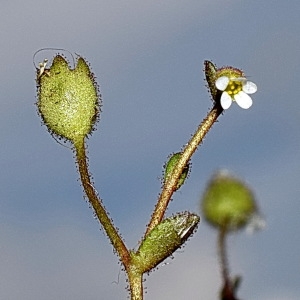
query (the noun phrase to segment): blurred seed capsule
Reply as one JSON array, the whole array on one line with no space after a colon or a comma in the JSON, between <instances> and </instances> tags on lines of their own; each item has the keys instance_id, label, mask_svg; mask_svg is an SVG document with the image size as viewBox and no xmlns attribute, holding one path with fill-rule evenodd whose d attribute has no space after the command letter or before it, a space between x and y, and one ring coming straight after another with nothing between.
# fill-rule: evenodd
<instances>
[{"instance_id":1,"label":"blurred seed capsule","mask_svg":"<svg viewBox=\"0 0 300 300\"><path fill-rule=\"evenodd\" d=\"M251 221L252 217L256 214L257 210L256 202L252 192L245 183L231 175L226 171L222 171L213 176L204 193L202 200L202 211L207 222L213 226L233 231L240 229L247 225Z\"/></svg>"}]
</instances>

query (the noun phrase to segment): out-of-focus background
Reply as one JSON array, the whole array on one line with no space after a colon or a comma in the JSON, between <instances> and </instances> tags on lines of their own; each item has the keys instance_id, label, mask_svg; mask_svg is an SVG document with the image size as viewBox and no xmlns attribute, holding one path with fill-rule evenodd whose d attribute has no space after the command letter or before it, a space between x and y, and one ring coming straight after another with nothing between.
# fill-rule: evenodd
<instances>
[{"instance_id":1,"label":"out-of-focus background","mask_svg":"<svg viewBox=\"0 0 300 300\"><path fill-rule=\"evenodd\" d=\"M63 48L83 56L91 63L103 95L103 110L98 129L88 141L91 171L97 188L129 248L136 247L152 212L159 192L163 165L170 153L181 149L212 105L204 82L203 61L209 59L219 66L228 65L242 68L250 79L258 85L258 92L253 95L254 105L247 111L234 104L220 118L192 160L192 170L189 180L174 197L167 214L188 210L199 213L199 200L211 175L220 168L226 168L247 181L254 191L267 223L266 230L250 236L243 232L233 235L229 241L230 267L233 274L242 274L243 280L239 295L244 300L297 300L300 293L300 186L299 182L300 168L300 99L299 76L300 72L299 1L238 0L136 1L93 0L79 1L1 1L0 18L1 29L0 74L1 93L0 202L0 299L33 300L127 299L126 283L117 258L83 198L72 152L54 141L42 125L34 104L36 100L35 72L32 57L36 50L46 47ZM146 278L147 291L145 299L216 299L221 282L216 255L216 233L202 221L197 232L184 247ZM40 52L35 63L54 56L56 51Z\"/></svg>"}]
</instances>

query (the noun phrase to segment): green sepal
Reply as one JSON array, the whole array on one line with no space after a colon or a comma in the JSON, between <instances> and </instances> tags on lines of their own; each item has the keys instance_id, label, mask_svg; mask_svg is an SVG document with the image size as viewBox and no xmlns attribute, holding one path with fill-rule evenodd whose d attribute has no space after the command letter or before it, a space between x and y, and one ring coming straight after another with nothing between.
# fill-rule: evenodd
<instances>
[{"instance_id":1,"label":"green sepal","mask_svg":"<svg viewBox=\"0 0 300 300\"><path fill-rule=\"evenodd\" d=\"M206 80L208 85L206 86L208 87L213 100L216 102L217 102L217 95L219 94L217 89L215 85L216 79L217 68L216 67L211 61L205 60L204 63L204 71Z\"/></svg>"},{"instance_id":2,"label":"green sepal","mask_svg":"<svg viewBox=\"0 0 300 300\"><path fill-rule=\"evenodd\" d=\"M168 161L165 166L164 178L164 182L165 182L171 178L175 167L176 167L179 160L181 156L181 153L179 152L174 154L173 154ZM189 173L190 168L190 164L188 163L183 170L183 171L179 179L177 184L176 189L177 190L183 185Z\"/></svg>"},{"instance_id":3,"label":"green sepal","mask_svg":"<svg viewBox=\"0 0 300 300\"><path fill-rule=\"evenodd\" d=\"M148 272L168 257L172 255L176 250L182 246L185 242L195 231L201 218L195 214L184 212L164 220L153 229L145 238L136 252L131 252L131 257L136 268L142 273Z\"/></svg>"},{"instance_id":4,"label":"green sepal","mask_svg":"<svg viewBox=\"0 0 300 300\"><path fill-rule=\"evenodd\" d=\"M76 68L71 70L66 60L62 56L58 55L54 57L51 67L38 77L37 81L38 95L37 107L42 118L49 131L60 138L66 139L74 143L91 133L98 118L100 107L100 96L96 82L87 62L82 57L78 57Z\"/></svg>"}]
</instances>

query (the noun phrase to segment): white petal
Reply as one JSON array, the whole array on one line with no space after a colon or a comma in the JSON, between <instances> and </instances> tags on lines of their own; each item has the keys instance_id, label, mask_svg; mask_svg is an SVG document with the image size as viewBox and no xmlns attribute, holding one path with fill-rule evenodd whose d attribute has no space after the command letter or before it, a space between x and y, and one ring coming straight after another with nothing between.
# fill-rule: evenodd
<instances>
[{"instance_id":1,"label":"white petal","mask_svg":"<svg viewBox=\"0 0 300 300\"><path fill-rule=\"evenodd\" d=\"M245 93L246 92L240 91L239 93L234 96L234 98L237 103L241 108L246 109L250 108L251 107L253 102L250 96Z\"/></svg>"},{"instance_id":2,"label":"white petal","mask_svg":"<svg viewBox=\"0 0 300 300\"><path fill-rule=\"evenodd\" d=\"M250 218L249 222L246 227L246 231L248 234L252 234L257 231L265 229L266 225L266 221L265 220L262 216L257 213L256 213Z\"/></svg>"},{"instance_id":3,"label":"white petal","mask_svg":"<svg viewBox=\"0 0 300 300\"><path fill-rule=\"evenodd\" d=\"M256 84L250 81L246 81L243 85L243 91L248 94L252 94L256 92L257 91L257 87Z\"/></svg>"},{"instance_id":4,"label":"white petal","mask_svg":"<svg viewBox=\"0 0 300 300\"><path fill-rule=\"evenodd\" d=\"M227 109L231 106L232 102L232 98L231 97L227 92L223 92L221 96L221 104L222 108L226 110Z\"/></svg>"},{"instance_id":5,"label":"white petal","mask_svg":"<svg viewBox=\"0 0 300 300\"><path fill-rule=\"evenodd\" d=\"M227 76L223 76L219 77L216 81L215 84L218 90L223 91L226 89L230 80Z\"/></svg>"}]
</instances>

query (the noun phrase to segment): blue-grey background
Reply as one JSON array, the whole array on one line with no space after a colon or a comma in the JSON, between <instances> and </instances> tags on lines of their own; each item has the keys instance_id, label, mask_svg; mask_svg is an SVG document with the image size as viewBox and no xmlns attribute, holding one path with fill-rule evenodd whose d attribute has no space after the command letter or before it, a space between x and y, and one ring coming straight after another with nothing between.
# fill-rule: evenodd
<instances>
[{"instance_id":1,"label":"blue-grey background","mask_svg":"<svg viewBox=\"0 0 300 300\"><path fill-rule=\"evenodd\" d=\"M300 294L300 185L299 181L300 169L300 102L299 98L300 50L300 4L298 0L278 1L245 0L123 1L110 0L62 1L9 1L1 0L0 5L1 45L0 58L1 114L0 181L0 299L33 300L127 299L126 283L117 258L82 196L72 152L56 143L41 124L34 105L36 100L35 71L32 60L33 52L44 47L64 48L82 55L90 62L99 82L103 96L103 111L98 129L89 140L90 165L97 188L130 249L136 246L145 229L159 192L163 164L171 152L180 150L211 107L211 103L203 78L203 60L210 59L219 66L230 65L242 68L258 88L252 109L244 110L234 104L219 120L193 158L192 173L187 183L175 196L167 214L187 210L199 213L199 200L206 184L213 172L220 168L227 168L248 182L253 189L267 222L267 229L251 236L242 232L230 237L229 244L231 273L244 276L239 296L248 300L297 300ZM216 255L216 233L202 221L197 232L182 250L146 278L147 291L145 299L216 299L221 282ZM50 59L56 52L47 52L37 58L36 64L46 57Z\"/></svg>"}]
</instances>

